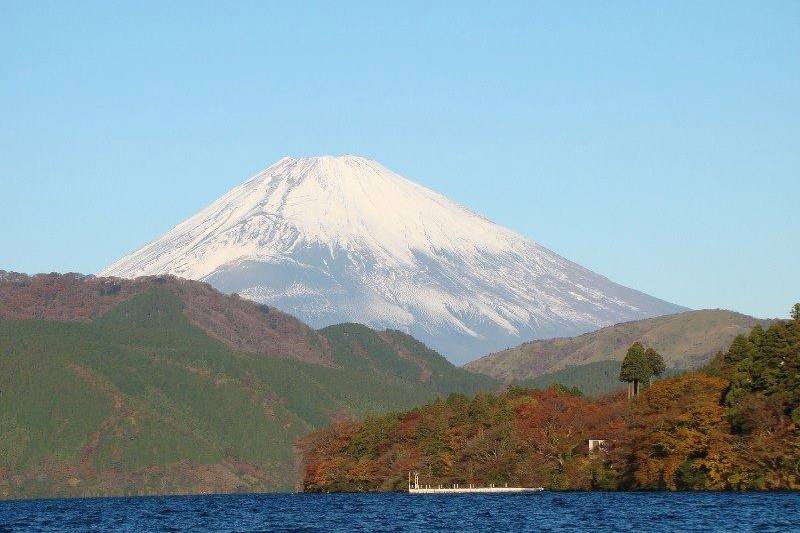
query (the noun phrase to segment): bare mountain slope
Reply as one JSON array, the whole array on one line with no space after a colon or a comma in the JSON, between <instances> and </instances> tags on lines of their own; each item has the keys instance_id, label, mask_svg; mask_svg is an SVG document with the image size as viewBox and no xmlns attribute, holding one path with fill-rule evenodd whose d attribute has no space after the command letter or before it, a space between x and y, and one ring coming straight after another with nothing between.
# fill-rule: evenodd
<instances>
[{"instance_id":1,"label":"bare mountain slope","mask_svg":"<svg viewBox=\"0 0 800 533\"><path fill-rule=\"evenodd\" d=\"M705 364L720 350L726 349L737 334L747 334L756 323L765 324L769 322L726 310L698 310L626 323L618 324L572 338L561 338L529 342L516 347L488 355L467 364L466 369L507 381L534 378L540 375L583 364L608 360L622 360L628 347L636 340L654 348L662 354L668 367L679 368L694 368Z\"/></svg>"}]
</instances>

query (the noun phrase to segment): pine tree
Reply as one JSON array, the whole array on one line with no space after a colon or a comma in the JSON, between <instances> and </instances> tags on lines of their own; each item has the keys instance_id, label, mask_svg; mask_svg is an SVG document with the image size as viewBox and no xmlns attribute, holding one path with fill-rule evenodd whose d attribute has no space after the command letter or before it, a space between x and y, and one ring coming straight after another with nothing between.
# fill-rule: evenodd
<instances>
[{"instance_id":1,"label":"pine tree","mask_svg":"<svg viewBox=\"0 0 800 533\"><path fill-rule=\"evenodd\" d=\"M795 303L792 309L790 314L792 319L796 321L800 321L800 303Z\"/></svg>"}]
</instances>

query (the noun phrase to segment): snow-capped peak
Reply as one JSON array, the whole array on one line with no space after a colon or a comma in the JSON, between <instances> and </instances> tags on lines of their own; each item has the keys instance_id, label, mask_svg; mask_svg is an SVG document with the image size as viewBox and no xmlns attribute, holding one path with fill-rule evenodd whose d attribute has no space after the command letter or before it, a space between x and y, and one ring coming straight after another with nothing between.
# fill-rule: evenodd
<instances>
[{"instance_id":1,"label":"snow-capped peak","mask_svg":"<svg viewBox=\"0 0 800 533\"><path fill-rule=\"evenodd\" d=\"M583 331L616 322L674 311L680 308L615 284L478 215L435 192L390 171L377 162L361 157L347 155L300 158L286 157L244 182L162 237L104 269L100 274L128 277L161 273L206 280L219 288L280 307L318 326L346 320L406 330L458 360L530 338Z\"/></svg>"}]
</instances>

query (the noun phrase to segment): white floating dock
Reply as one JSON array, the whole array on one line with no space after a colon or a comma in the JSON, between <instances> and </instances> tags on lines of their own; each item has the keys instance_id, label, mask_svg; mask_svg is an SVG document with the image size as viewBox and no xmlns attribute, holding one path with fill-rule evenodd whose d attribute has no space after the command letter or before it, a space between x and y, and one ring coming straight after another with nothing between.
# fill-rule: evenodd
<instances>
[{"instance_id":1,"label":"white floating dock","mask_svg":"<svg viewBox=\"0 0 800 533\"><path fill-rule=\"evenodd\" d=\"M487 487L477 487L470 485L465 487L455 484L451 487L424 485L419 485L419 474L414 472L413 484L411 478L411 473L409 473L408 493L413 494L443 494L466 493L510 493L539 492L545 490L541 487L507 487L509 486L498 487L491 485Z\"/></svg>"},{"instance_id":2,"label":"white floating dock","mask_svg":"<svg viewBox=\"0 0 800 533\"><path fill-rule=\"evenodd\" d=\"M416 488L412 487L408 489L410 494L441 494L464 493L511 493L534 492L539 492L545 490L541 487L532 488L522 487L469 487L429 488Z\"/></svg>"}]
</instances>

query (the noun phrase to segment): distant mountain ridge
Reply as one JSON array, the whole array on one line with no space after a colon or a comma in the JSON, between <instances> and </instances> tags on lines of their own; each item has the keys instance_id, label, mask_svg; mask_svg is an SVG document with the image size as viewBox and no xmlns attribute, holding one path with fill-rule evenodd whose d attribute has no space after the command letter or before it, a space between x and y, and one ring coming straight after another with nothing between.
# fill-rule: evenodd
<instances>
[{"instance_id":1,"label":"distant mountain ridge","mask_svg":"<svg viewBox=\"0 0 800 533\"><path fill-rule=\"evenodd\" d=\"M0 499L38 497L291 490L299 477L292 446L297 438L336 419L407 408L452 392L472 393L499 388L498 382L453 366L436 352L400 331L376 331L357 324L334 325L318 332L285 313L233 296L225 296L204 283L167 276L131 279L49 274L33 276L0 272Z\"/></svg>"},{"instance_id":2,"label":"distant mountain ridge","mask_svg":"<svg viewBox=\"0 0 800 533\"><path fill-rule=\"evenodd\" d=\"M618 285L394 172L369 159L353 156L284 158L226 194L161 237L103 269L100 275L127 277L168 274L206 281L218 289L282 309L317 328L344 322L362 323L377 329L395 329L409 333L460 364L479 355L530 339L574 335L619 322L678 312L684 308Z\"/></svg>"},{"instance_id":3,"label":"distant mountain ridge","mask_svg":"<svg viewBox=\"0 0 800 533\"><path fill-rule=\"evenodd\" d=\"M488 355L464 365L468 370L484 374L503 381L531 379L571 367L609 360L622 361L628 347L638 340L662 353L668 367L683 369L697 368L708 362L718 351L726 349L737 334L747 334L756 323L767 325L770 321L724 310L699 310L618 324L572 338L560 338L528 342L516 347Z\"/></svg>"}]
</instances>

